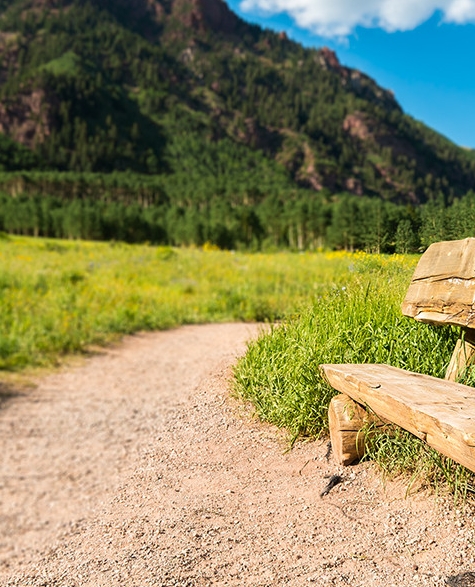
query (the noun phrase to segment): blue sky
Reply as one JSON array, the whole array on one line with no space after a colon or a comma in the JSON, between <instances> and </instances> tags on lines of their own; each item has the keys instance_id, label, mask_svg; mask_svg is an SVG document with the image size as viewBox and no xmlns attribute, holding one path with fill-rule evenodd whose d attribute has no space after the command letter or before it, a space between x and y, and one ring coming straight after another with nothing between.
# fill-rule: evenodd
<instances>
[{"instance_id":1,"label":"blue sky","mask_svg":"<svg viewBox=\"0 0 475 587\"><path fill-rule=\"evenodd\" d=\"M328 46L335 51L343 64L363 71L375 79L380 85L393 91L404 111L436 130L461 146L475 148L475 0L227 0L229 7L246 20L277 31L285 31L290 38L310 47Z\"/></svg>"}]
</instances>

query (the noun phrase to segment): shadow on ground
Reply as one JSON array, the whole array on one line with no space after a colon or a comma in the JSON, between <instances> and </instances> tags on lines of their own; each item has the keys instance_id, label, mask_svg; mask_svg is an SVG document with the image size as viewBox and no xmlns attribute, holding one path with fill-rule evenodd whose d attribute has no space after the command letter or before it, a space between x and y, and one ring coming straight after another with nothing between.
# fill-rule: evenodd
<instances>
[{"instance_id":1,"label":"shadow on ground","mask_svg":"<svg viewBox=\"0 0 475 587\"><path fill-rule=\"evenodd\" d=\"M458 575L449 577L447 579L446 585L449 587L475 587L475 572L465 572Z\"/></svg>"},{"instance_id":2,"label":"shadow on ground","mask_svg":"<svg viewBox=\"0 0 475 587\"><path fill-rule=\"evenodd\" d=\"M23 394L22 392L7 384L0 382L0 408L4 407L5 404L10 400Z\"/></svg>"}]
</instances>

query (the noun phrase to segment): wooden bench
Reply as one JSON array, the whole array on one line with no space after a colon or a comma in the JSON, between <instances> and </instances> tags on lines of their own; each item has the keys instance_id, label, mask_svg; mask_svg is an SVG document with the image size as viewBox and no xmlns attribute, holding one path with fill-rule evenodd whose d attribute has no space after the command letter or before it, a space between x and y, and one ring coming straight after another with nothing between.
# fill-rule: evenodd
<instances>
[{"instance_id":1,"label":"wooden bench","mask_svg":"<svg viewBox=\"0 0 475 587\"><path fill-rule=\"evenodd\" d=\"M349 465L364 454L363 437L359 432L365 423L371 420L380 424L389 421L409 431L443 454L475 472L475 388L457 383L457 378L475 359L475 237L463 240L437 243L430 246L419 261L402 307L402 313L421 322L460 326L461 332L444 379L419 374L382 364L333 364L321 365L322 372L332 387L342 393L331 400L329 411L329 425L333 451L340 464Z\"/></svg>"}]
</instances>

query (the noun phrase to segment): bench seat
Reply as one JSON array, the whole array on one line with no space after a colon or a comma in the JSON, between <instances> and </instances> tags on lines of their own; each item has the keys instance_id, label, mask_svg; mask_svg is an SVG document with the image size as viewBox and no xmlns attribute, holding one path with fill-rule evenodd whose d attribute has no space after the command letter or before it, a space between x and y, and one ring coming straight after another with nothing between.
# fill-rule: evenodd
<instances>
[{"instance_id":1,"label":"bench seat","mask_svg":"<svg viewBox=\"0 0 475 587\"><path fill-rule=\"evenodd\" d=\"M475 388L442 379L407 371L383 364L326 364L321 366L324 376L333 388L351 398L360 405L368 407L381 419L392 422L414 434L438 451L475 472Z\"/></svg>"}]
</instances>

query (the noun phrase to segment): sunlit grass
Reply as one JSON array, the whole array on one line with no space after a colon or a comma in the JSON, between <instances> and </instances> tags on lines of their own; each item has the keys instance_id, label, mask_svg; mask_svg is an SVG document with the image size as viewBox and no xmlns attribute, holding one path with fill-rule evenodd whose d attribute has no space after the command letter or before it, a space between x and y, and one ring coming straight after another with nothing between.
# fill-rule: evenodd
<instances>
[{"instance_id":1,"label":"sunlit grass","mask_svg":"<svg viewBox=\"0 0 475 587\"><path fill-rule=\"evenodd\" d=\"M236 368L237 391L246 399L251 399L261 417L289 430L294 438L300 435L314 436L326 431L328 403L335 392L324 382L318 366L324 363L381 362L416 370L420 363L421 344L428 348L425 360L433 375L441 375L444 353L440 353L439 332L403 317L400 310L400 305L414 268L414 259L353 254L330 253L324 256L333 260L344 260L347 265L338 283L333 283L316 298L306 311L293 317L251 345L245 357L241 359Z\"/></svg>"},{"instance_id":2,"label":"sunlit grass","mask_svg":"<svg viewBox=\"0 0 475 587\"><path fill-rule=\"evenodd\" d=\"M246 254L204 249L181 249L108 243L47 240L4 236L0 241L0 368L6 370L20 369L29 365L50 365L64 354L78 352L93 344L105 344L119 335L138 331L163 329L185 324L231 321L262 321L275 322L301 310L330 286L341 283L347 261L330 258L322 254Z\"/></svg>"},{"instance_id":3,"label":"sunlit grass","mask_svg":"<svg viewBox=\"0 0 475 587\"><path fill-rule=\"evenodd\" d=\"M421 324L402 316L400 306L408 287L417 260L413 257L391 257L360 254L330 253L325 257L346 262L344 278L330 287L314 300L310 308L255 341L235 368L235 389L238 396L254 405L258 417L288 430L292 442L302 436L317 437L328 433L328 404L336 393L322 377L319 365L327 363L384 363L416 372L443 377L457 338L455 329ZM474 491L474 475L459 465L442 456L415 437L396 427L388 427L378 432L371 431L367 457L376 460L387 476L406 474L413 484L447 489L459 497Z\"/></svg>"}]
</instances>

